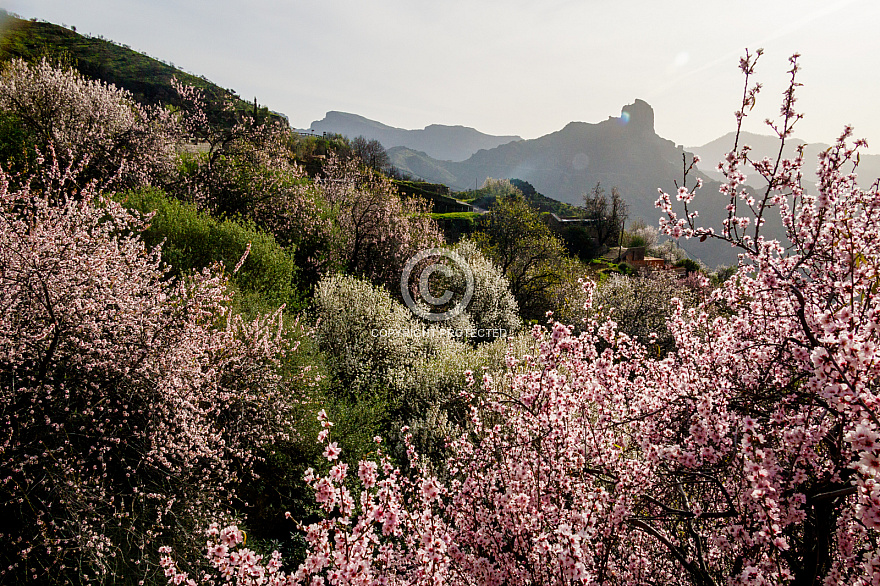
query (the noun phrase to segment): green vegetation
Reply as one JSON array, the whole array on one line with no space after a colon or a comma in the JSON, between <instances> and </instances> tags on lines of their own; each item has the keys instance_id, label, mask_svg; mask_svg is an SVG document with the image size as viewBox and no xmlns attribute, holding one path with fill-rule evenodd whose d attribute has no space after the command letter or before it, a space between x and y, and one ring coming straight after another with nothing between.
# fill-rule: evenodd
<instances>
[{"instance_id":1,"label":"green vegetation","mask_svg":"<svg viewBox=\"0 0 880 586\"><path fill-rule=\"evenodd\" d=\"M476 221L482 214L475 212L452 212L448 213L431 213L432 218L440 220L444 219L449 220L465 220Z\"/></svg>"},{"instance_id":2,"label":"green vegetation","mask_svg":"<svg viewBox=\"0 0 880 586\"><path fill-rule=\"evenodd\" d=\"M10 112L0 112L0 158L4 163L7 170L13 173L22 173L35 159L36 153L34 147L36 141L31 130L24 124L18 116Z\"/></svg>"},{"instance_id":3,"label":"green vegetation","mask_svg":"<svg viewBox=\"0 0 880 586\"><path fill-rule=\"evenodd\" d=\"M518 179L510 179L511 184L522 192L528 202L540 212L547 212L554 213L561 217L568 217L577 218L582 217L584 211L579 208L570 204L547 197L537 192L535 188L528 182Z\"/></svg>"},{"instance_id":4,"label":"green vegetation","mask_svg":"<svg viewBox=\"0 0 880 586\"><path fill-rule=\"evenodd\" d=\"M696 261L689 258L685 258L674 263L674 267L681 267L685 269L688 274L695 272L699 272L702 268L700 264Z\"/></svg>"},{"instance_id":5,"label":"green vegetation","mask_svg":"<svg viewBox=\"0 0 880 586\"><path fill-rule=\"evenodd\" d=\"M476 207L487 209L500 197L504 197L515 192L521 193L525 199L536 211L554 213L562 217L582 217L584 211L567 203L552 199L537 192L531 184L525 181L517 179L499 180L489 178L480 189L464 191L457 194L460 200L470 203Z\"/></svg>"},{"instance_id":6,"label":"green vegetation","mask_svg":"<svg viewBox=\"0 0 880 586\"><path fill-rule=\"evenodd\" d=\"M297 270L292 250L282 248L272 235L258 229L252 222L216 219L203 212L199 212L193 205L180 202L155 189L142 189L116 196L126 207L148 214L153 213L148 229L142 233L142 238L149 248L161 245L163 261L170 265L170 276L183 276L221 262L230 273L250 245L250 251L240 269L231 279L241 294L236 297L238 306L249 313L272 311L284 303L292 311L301 308L303 297L297 286Z\"/></svg>"},{"instance_id":7,"label":"green vegetation","mask_svg":"<svg viewBox=\"0 0 880 586\"><path fill-rule=\"evenodd\" d=\"M591 270L591 276L596 280L599 285L603 284L611 274L630 274L634 271L631 266L625 263L615 263L602 259L591 259L587 265Z\"/></svg>"},{"instance_id":8,"label":"green vegetation","mask_svg":"<svg viewBox=\"0 0 880 586\"><path fill-rule=\"evenodd\" d=\"M508 196L496 199L489 212L479 221L479 230L474 239L482 252L496 263L510 283L511 290L520 306L522 317L528 320L541 320L547 312L560 309L554 299L559 296L558 289L571 281L572 275L578 272L576 267L571 265L562 243L542 220L539 215L518 192L514 191Z\"/></svg>"}]
</instances>

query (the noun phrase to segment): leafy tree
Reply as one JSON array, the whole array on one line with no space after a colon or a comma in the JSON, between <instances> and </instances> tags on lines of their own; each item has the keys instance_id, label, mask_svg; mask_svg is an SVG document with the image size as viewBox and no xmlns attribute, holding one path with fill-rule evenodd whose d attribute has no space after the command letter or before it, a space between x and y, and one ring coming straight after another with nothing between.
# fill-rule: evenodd
<instances>
[{"instance_id":1,"label":"leafy tree","mask_svg":"<svg viewBox=\"0 0 880 586\"><path fill-rule=\"evenodd\" d=\"M525 198L534 208L540 212L551 212L566 217L580 217L583 211L570 204L547 197L537 192L534 186L528 182L518 179L510 179L510 184L517 189L522 192Z\"/></svg>"},{"instance_id":2,"label":"leafy tree","mask_svg":"<svg viewBox=\"0 0 880 586\"><path fill-rule=\"evenodd\" d=\"M509 282L511 291L519 304L524 319L542 319L546 311L554 309L549 302L553 289L566 280L558 269L558 262L566 256L564 246L520 194L496 199L489 213L481 218L480 230L474 239L482 252L498 266Z\"/></svg>"},{"instance_id":3,"label":"leafy tree","mask_svg":"<svg viewBox=\"0 0 880 586\"><path fill-rule=\"evenodd\" d=\"M537 195L537 192L533 185L526 181L513 178L515 179L510 179L510 184L521 192L527 199L536 195Z\"/></svg>"},{"instance_id":4,"label":"leafy tree","mask_svg":"<svg viewBox=\"0 0 880 586\"><path fill-rule=\"evenodd\" d=\"M674 263L674 267L681 267L685 269L687 274L689 275L692 273L700 271L701 267L699 263L694 260L689 258L685 258L678 261Z\"/></svg>"},{"instance_id":5,"label":"leafy tree","mask_svg":"<svg viewBox=\"0 0 880 586\"><path fill-rule=\"evenodd\" d=\"M0 109L0 158L3 162L6 170L14 174L24 174L36 164L37 156L35 147L36 141L28 128L19 118L16 114Z\"/></svg>"}]
</instances>

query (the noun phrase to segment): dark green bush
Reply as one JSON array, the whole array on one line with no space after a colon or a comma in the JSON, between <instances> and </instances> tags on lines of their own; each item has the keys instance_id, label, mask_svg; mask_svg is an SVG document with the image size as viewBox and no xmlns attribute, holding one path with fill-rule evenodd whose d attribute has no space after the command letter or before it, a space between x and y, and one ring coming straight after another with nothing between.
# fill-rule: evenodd
<instances>
[{"instance_id":1,"label":"dark green bush","mask_svg":"<svg viewBox=\"0 0 880 586\"><path fill-rule=\"evenodd\" d=\"M30 165L33 165L36 159L36 152L33 146L36 142L27 126L14 114L9 112L0 112L0 157L4 170L11 174L25 173Z\"/></svg>"},{"instance_id":2,"label":"dark green bush","mask_svg":"<svg viewBox=\"0 0 880 586\"><path fill-rule=\"evenodd\" d=\"M689 273L700 271L701 268L698 262L688 258L677 261L674 265L676 267L684 267L688 275Z\"/></svg>"},{"instance_id":3,"label":"dark green bush","mask_svg":"<svg viewBox=\"0 0 880 586\"><path fill-rule=\"evenodd\" d=\"M142 234L143 241L151 247L162 244L162 258L171 268L171 276L180 276L209 266L216 262L222 262L227 271L231 272L250 243L250 253L238 273L232 276L232 284L239 292L237 303L239 309L249 312L260 310L271 310L283 304L292 310L300 309L303 301L297 286L297 269L292 250L281 247L270 234L257 229L252 223L227 219L218 220L190 205L171 198L160 190L145 188L118 196L125 206L146 213L155 212L148 229Z\"/></svg>"}]
</instances>

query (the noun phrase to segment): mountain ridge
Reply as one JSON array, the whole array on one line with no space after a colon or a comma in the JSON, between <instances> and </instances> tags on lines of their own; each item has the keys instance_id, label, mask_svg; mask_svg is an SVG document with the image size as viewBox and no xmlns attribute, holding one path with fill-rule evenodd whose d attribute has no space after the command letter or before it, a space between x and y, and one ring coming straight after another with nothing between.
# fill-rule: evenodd
<instances>
[{"instance_id":1,"label":"mountain ridge","mask_svg":"<svg viewBox=\"0 0 880 586\"><path fill-rule=\"evenodd\" d=\"M730 132L701 146L688 148L692 152L700 156L701 161L697 166L713 179L721 179L721 174L714 169L715 164L724 158L726 154L734 145L735 132ZM793 158L796 154L796 147L804 145L804 170L806 186L812 188L816 179L815 171L819 153L828 149L832 145L825 143L809 143L797 137L787 138L783 154L784 158ZM774 161L779 152L779 139L774 136L742 131L740 135L739 146L747 145L751 147L750 155L754 161L768 156ZM863 179L862 184L869 184L880 177L880 155L860 154L860 160L857 172ZM747 169L742 169L748 178L747 184L756 187L766 187L766 183L753 172L748 174Z\"/></svg>"},{"instance_id":2,"label":"mountain ridge","mask_svg":"<svg viewBox=\"0 0 880 586\"><path fill-rule=\"evenodd\" d=\"M498 136L483 133L471 127L456 125L431 124L422 129L411 130L390 126L357 114L338 111L328 111L323 119L315 121L310 125L310 130L317 133L326 132L339 134L353 138L357 136L378 140L385 148L405 147L422 152L438 160L463 161L479 150L496 147L509 142L523 140L518 135Z\"/></svg>"},{"instance_id":3,"label":"mountain ridge","mask_svg":"<svg viewBox=\"0 0 880 586\"><path fill-rule=\"evenodd\" d=\"M337 126L326 131L378 139L388 148L392 164L402 171L461 190L479 186L487 177L521 179L534 185L539 192L563 202L578 205L581 195L601 183L607 190L617 186L630 205L630 215L655 224L659 214L654 206L658 187L672 193L681 177L683 161L688 159L688 151L655 133L653 108L645 100L637 99L623 107L619 115L597 123L573 121L556 131L534 139L524 140L517 136L491 136L466 126L433 124L419 130L402 130L356 114L332 111L311 126L319 131L324 123ZM8 17L0 49L0 59L52 57L72 59L83 74L124 87L146 102L174 102L169 82L171 75L206 90L216 104L232 98L240 109L252 107L230 91L114 42L81 35L68 28L35 20L27 21ZM723 214L724 201L704 196L697 207L708 225L717 225ZM736 255L708 243L693 253L710 264L735 262ZM717 188L709 169L704 173L699 168L689 179L704 178L704 195ZM876 157L880 171L880 156L863 156L863 164ZM725 136L703 146L715 148ZM873 173L867 163L863 169ZM407 146L392 146L399 141Z\"/></svg>"}]
</instances>

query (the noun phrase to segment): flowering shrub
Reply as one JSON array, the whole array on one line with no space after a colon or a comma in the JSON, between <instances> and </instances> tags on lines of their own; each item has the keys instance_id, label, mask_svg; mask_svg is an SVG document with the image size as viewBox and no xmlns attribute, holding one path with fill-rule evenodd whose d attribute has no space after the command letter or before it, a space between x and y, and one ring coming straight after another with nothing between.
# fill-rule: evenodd
<instances>
[{"instance_id":1,"label":"flowering shrub","mask_svg":"<svg viewBox=\"0 0 880 586\"><path fill-rule=\"evenodd\" d=\"M687 253L678 243L676 240L670 240L665 241L659 245L652 247L647 250L647 253L652 256L664 259L668 263L674 264L674 263L688 259Z\"/></svg>"},{"instance_id":2,"label":"flowering shrub","mask_svg":"<svg viewBox=\"0 0 880 586\"><path fill-rule=\"evenodd\" d=\"M37 181L12 190L6 175L0 172L0 416L4 425L0 446L4 471L0 480L0 508L5 521L0 539L1 581L90 582L120 576L137 581L156 571L155 544L168 543L185 556L193 547L193 534L229 508L241 470L249 466L255 447L288 433L288 385L277 372L287 348L280 336L281 313L248 321L230 314L225 275L207 270L183 281L167 282L159 263L160 249L148 250L137 237L146 220L96 192L92 183L80 188L75 173L55 166Z\"/></svg>"},{"instance_id":3,"label":"flowering shrub","mask_svg":"<svg viewBox=\"0 0 880 586\"><path fill-rule=\"evenodd\" d=\"M510 340L505 336L473 346L469 344L467 336L455 337L448 321L428 326L382 289L354 277L337 275L322 281L317 288L315 298L316 338L325 355L331 377L337 384L336 395L347 400L370 400L380 404L383 414L397 425L382 432L395 434L402 424L411 427L414 445L427 455L434 457L444 448L447 438L458 434L468 418L460 396L465 371L486 368L494 372L504 372L507 347L513 342L517 353L525 352L529 346L529 336L518 336ZM479 268L475 268L475 281L479 282Z\"/></svg>"},{"instance_id":4,"label":"flowering shrub","mask_svg":"<svg viewBox=\"0 0 880 586\"><path fill-rule=\"evenodd\" d=\"M336 275L322 280L315 291L314 312L317 323L316 335L319 347L328 354L328 365L333 378L352 396L378 391L376 387L387 383L390 371L397 365L411 362L417 354L429 352L433 337L427 335L427 328L415 320L409 309L397 302L384 290L356 277ZM443 334L435 343L449 342L449 337Z\"/></svg>"},{"instance_id":5,"label":"flowering shrub","mask_svg":"<svg viewBox=\"0 0 880 586\"><path fill-rule=\"evenodd\" d=\"M399 284L399 279L407 260L422 249L438 246L443 240L442 234L428 214L427 204L419 198L402 198L389 178L359 169L357 159L341 160L333 156L324 164L323 173L315 182L321 198L332 211L336 239L334 253L338 255L338 265L351 274L357 275L395 291Z\"/></svg>"},{"instance_id":6,"label":"flowering shrub","mask_svg":"<svg viewBox=\"0 0 880 586\"><path fill-rule=\"evenodd\" d=\"M261 585L282 586L293 583L291 577L281 570L281 553L274 552L269 562L262 565L263 556L244 546L246 536L235 524L222 529L214 522L205 533L210 539L207 544L208 556L212 566L225 581L235 583L241 586L252 586ZM188 572L181 572L171 556L172 550L169 546L163 546L158 549L161 555L160 563L169 581L175 584L196 584L195 580L190 577Z\"/></svg>"},{"instance_id":7,"label":"flowering shrub","mask_svg":"<svg viewBox=\"0 0 880 586\"><path fill-rule=\"evenodd\" d=\"M55 158L62 169L76 164L83 166L78 176L80 181L99 180L105 185L138 185L167 179L173 168L173 156L182 131L178 122L168 111L160 107L146 107L136 103L129 92L97 81L88 80L74 70L55 67L48 60L30 64L17 58L5 64L0 80L0 109L27 133L27 146L35 147L50 166Z\"/></svg>"},{"instance_id":8,"label":"flowering shrub","mask_svg":"<svg viewBox=\"0 0 880 586\"><path fill-rule=\"evenodd\" d=\"M697 291L689 287L672 273L658 273L650 276L626 276L612 273L595 291L592 310L600 316L599 321L614 320L618 330L658 353L671 350L674 345L673 337L667 327L667 320L673 313L678 301L689 307L696 306L699 299Z\"/></svg>"},{"instance_id":9,"label":"flowering shrub","mask_svg":"<svg viewBox=\"0 0 880 586\"><path fill-rule=\"evenodd\" d=\"M523 325L518 313L518 304L510 291L508 282L499 268L480 252L475 243L469 240L462 240L451 248L470 266L474 279L474 289L472 298L464 311L471 320L472 328L478 330L504 330L509 334L515 334Z\"/></svg>"},{"instance_id":10,"label":"flowering shrub","mask_svg":"<svg viewBox=\"0 0 880 586\"><path fill-rule=\"evenodd\" d=\"M381 439L377 437L373 458L359 461L356 473L339 460L340 450L331 437L332 424L322 410L319 419L323 427L318 439L323 444L326 475L309 468L305 477L327 519L304 527L309 548L307 558L293 574L283 573L277 551L265 565L260 556L244 546L244 534L234 525L220 530L216 524L209 528L207 554L214 571L201 576L203 583L215 583L215 576L239 586L313 584L386 584L397 583L395 577L411 571L415 583L442 583L449 570L442 523L431 514L440 501L442 485L420 465L411 448L409 454L415 465L415 480L403 476L380 447ZM189 574L178 569L170 548L162 548L161 562L170 583L197 583ZM357 484L357 492L351 491L350 483Z\"/></svg>"}]
</instances>

